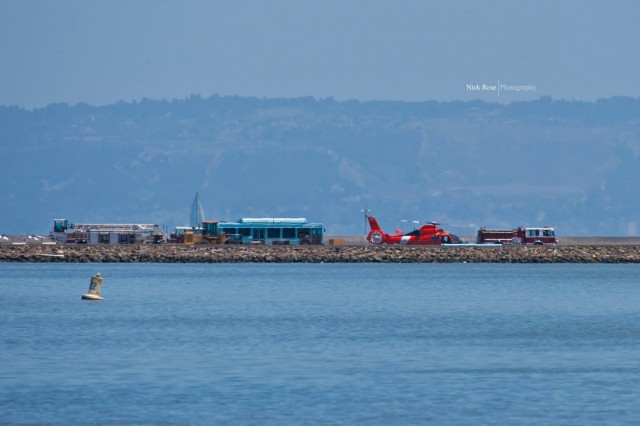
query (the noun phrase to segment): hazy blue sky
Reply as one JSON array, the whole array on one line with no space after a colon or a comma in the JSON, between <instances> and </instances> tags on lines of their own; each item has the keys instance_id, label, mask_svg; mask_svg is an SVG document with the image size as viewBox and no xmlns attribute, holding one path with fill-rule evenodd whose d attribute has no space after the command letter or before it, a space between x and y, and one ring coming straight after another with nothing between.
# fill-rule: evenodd
<instances>
[{"instance_id":1,"label":"hazy blue sky","mask_svg":"<svg viewBox=\"0 0 640 426\"><path fill-rule=\"evenodd\" d=\"M1 0L0 5L0 105L18 105L33 108L56 102L106 104L124 100L184 98L194 93L207 97L213 94L267 97L332 97L339 100L429 100L480 99L494 101L528 100L547 95L557 98L589 100L617 95L640 96L640 3L635 1L407 1L344 0L300 1L267 0L263 1L173 1ZM535 92L493 91L468 89L494 85L501 84L537 86Z\"/></svg>"}]
</instances>

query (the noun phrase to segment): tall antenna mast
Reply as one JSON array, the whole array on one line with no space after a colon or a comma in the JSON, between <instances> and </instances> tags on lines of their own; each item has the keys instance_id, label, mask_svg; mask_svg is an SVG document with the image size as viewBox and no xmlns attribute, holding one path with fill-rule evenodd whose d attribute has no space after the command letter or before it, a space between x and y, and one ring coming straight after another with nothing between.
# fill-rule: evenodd
<instances>
[{"instance_id":1,"label":"tall antenna mast","mask_svg":"<svg viewBox=\"0 0 640 426\"><path fill-rule=\"evenodd\" d=\"M365 206L366 207L362 210L361 210L364 214L364 235L368 234L367 233L368 217L368 215L371 211Z\"/></svg>"}]
</instances>

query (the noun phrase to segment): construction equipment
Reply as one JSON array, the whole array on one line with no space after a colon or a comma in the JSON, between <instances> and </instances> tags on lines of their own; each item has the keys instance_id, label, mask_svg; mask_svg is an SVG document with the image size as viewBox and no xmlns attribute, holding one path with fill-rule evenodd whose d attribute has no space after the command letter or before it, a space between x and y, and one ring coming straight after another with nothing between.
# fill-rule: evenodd
<instances>
[{"instance_id":1,"label":"construction equipment","mask_svg":"<svg viewBox=\"0 0 640 426\"><path fill-rule=\"evenodd\" d=\"M195 243L202 244L209 244L213 245L218 244L225 244L227 241L227 237L225 232L220 232L218 228L218 221L202 221L202 233L201 240Z\"/></svg>"},{"instance_id":2,"label":"construction equipment","mask_svg":"<svg viewBox=\"0 0 640 426\"><path fill-rule=\"evenodd\" d=\"M218 227L219 221L202 221L202 227L177 227L175 232L171 234L170 242L189 245L198 244L207 244L211 245L224 244L240 244L243 242L239 239L234 237L234 235L228 235Z\"/></svg>"}]
</instances>

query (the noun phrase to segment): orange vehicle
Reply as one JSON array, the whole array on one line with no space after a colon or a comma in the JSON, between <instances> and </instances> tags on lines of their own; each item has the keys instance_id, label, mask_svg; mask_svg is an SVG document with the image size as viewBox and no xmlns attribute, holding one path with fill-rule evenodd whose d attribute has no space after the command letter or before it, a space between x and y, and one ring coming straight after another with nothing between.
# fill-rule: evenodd
<instances>
[{"instance_id":1,"label":"orange vehicle","mask_svg":"<svg viewBox=\"0 0 640 426\"><path fill-rule=\"evenodd\" d=\"M440 228L438 223L432 222L424 224L419 228L407 233L394 235L390 235L383 232L374 216L367 217L369 223L370 229L367 239L371 243L377 245L385 244L392 245L396 244L407 245L426 245L461 244L459 237Z\"/></svg>"}]
</instances>

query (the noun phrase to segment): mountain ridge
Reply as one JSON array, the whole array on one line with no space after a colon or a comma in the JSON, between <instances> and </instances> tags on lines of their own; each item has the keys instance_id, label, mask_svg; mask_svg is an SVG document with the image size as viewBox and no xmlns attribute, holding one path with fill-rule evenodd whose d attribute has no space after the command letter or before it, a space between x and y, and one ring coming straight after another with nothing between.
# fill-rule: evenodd
<instances>
[{"instance_id":1,"label":"mountain ridge","mask_svg":"<svg viewBox=\"0 0 640 426\"><path fill-rule=\"evenodd\" d=\"M17 107L0 107L0 138L8 153L0 172L3 195L0 232L9 233L48 231L53 217L65 217L74 222L111 222L156 223L170 228L188 223L189 208L196 192L200 193L208 219L230 220L251 216L297 216L324 223L330 235L363 233L362 209L368 206L389 230L399 227L401 218L472 226L505 227L542 224L556 226L559 235L638 235L639 215L640 99L617 97L590 102L555 100L549 98L504 104L475 101L462 102L338 101L328 98L269 99L213 96L206 98L197 96L171 101L146 100L101 106L56 104L30 111ZM466 235L469 229L452 229Z\"/></svg>"}]
</instances>

